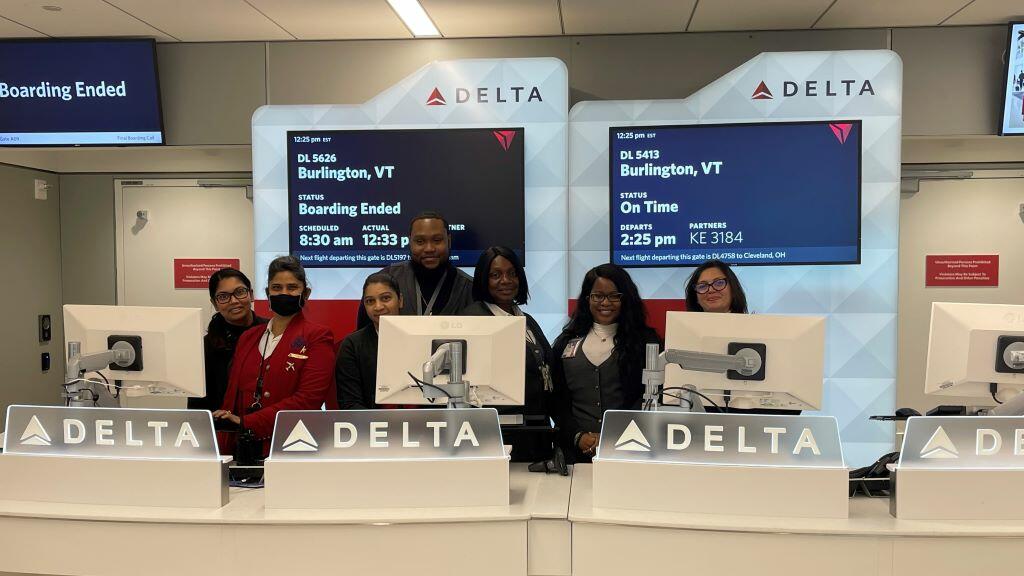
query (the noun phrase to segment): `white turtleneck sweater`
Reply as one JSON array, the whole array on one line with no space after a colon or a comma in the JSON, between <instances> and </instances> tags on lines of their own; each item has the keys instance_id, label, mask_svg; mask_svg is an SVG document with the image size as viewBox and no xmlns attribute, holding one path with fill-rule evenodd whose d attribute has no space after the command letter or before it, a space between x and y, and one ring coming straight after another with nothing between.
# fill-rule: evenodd
<instances>
[{"instance_id":1,"label":"white turtleneck sweater","mask_svg":"<svg viewBox=\"0 0 1024 576\"><path fill-rule=\"evenodd\" d=\"M605 325L594 323L591 330L587 335L582 346L582 350L589 361L595 366L599 366L605 362L611 355L614 345L614 339L617 329L617 323L613 324Z\"/></svg>"}]
</instances>

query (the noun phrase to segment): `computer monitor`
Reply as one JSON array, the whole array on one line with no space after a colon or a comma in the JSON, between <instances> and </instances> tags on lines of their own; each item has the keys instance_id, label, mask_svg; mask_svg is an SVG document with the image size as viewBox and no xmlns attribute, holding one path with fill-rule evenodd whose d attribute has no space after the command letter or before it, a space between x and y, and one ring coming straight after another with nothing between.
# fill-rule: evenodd
<instances>
[{"instance_id":1,"label":"computer monitor","mask_svg":"<svg viewBox=\"0 0 1024 576\"><path fill-rule=\"evenodd\" d=\"M949 303L937 302L932 304L925 382L925 394L965 396L977 398L981 405L992 405L1006 401L1024 389L1024 315L1024 305ZM993 391L998 401L993 399Z\"/></svg>"},{"instance_id":2,"label":"computer monitor","mask_svg":"<svg viewBox=\"0 0 1024 576\"><path fill-rule=\"evenodd\" d=\"M691 385L723 406L727 390L730 398L729 407L740 409L814 410L821 408L824 370L825 318L818 316L794 316L688 312L667 312L665 350L671 349L720 354L733 354L744 348L763 349L763 370L752 376L744 376L735 372L713 373L684 370L676 365L670 364L666 367L665 388Z\"/></svg>"},{"instance_id":3,"label":"computer monitor","mask_svg":"<svg viewBox=\"0 0 1024 576\"><path fill-rule=\"evenodd\" d=\"M380 318L375 402L379 404L405 404L432 405L410 375L421 378L423 367L440 345L450 341L463 343L464 368L463 380L468 381L480 403L486 406L517 406L525 404L525 318L520 316L384 316ZM448 383L448 373L440 373L428 384L443 385Z\"/></svg>"},{"instance_id":4,"label":"computer monitor","mask_svg":"<svg viewBox=\"0 0 1024 576\"><path fill-rule=\"evenodd\" d=\"M114 341L130 341L142 351L140 356L130 367L111 366L99 370L111 384L116 380L124 381L120 394L131 396L159 395L201 397L205 395L205 381L202 325L200 308L190 308L79 305L64 305L65 350L73 349L72 343L79 343L78 350L82 357L108 351Z\"/></svg>"}]
</instances>

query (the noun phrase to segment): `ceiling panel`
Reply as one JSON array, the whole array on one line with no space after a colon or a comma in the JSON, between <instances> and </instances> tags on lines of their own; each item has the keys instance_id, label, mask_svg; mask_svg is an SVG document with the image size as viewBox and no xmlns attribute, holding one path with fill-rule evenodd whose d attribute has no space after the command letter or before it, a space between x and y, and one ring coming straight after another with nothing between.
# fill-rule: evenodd
<instances>
[{"instance_id":1,"label":"ceiling panel","mask_svg":"<svg viewBox=\"0 0 1024 576\"><path fill-rule=\"evenodd\" d=\"M808 29L831 4L833 0L702 0L697 7L688 31L761 30L792 29Z\"/></svg>"},{"instance_id":2,"label":"ceiling panel","mask_svg":"<svg viewBox=\"0 0 1024 576\"><path fill-rule=\"evenodd\" d=\"M0 2L0 15L51 36L75 37L80 36L131 36L154 37L159 40L170 41L174 39L102 0L18 0ZM43 10L44 5L57 6L62 7L60 11Z\"/></svg>"},{"instance_id":3,"label":"ceiling panel","mask_svg":"<svg viewBox=\"0 0 1024 576\"><path fill-rule=\"evenodd\" d=\"M420 0L422 4L444 37L548 36L561 34L561 25L557 0Z\"/></svg>"},{"instance_id":4,"label":"ceiling panel","mask_svg":"<svg viewBox=\"0 0 1024 576\"><path fill-rule=\"evenodd\" d=\"M248 2L300 40L412 38L411 34L384 0L254 0Z\"/></svg>"},{"instance_id":5,"label":"ceiling panel","mask_svg":"<svg viewBox=\"0 0 1024 576\"><path fill-rule=\"evenodd\" d=\"M603 34L636 33L680 32L685 29L697 0L633 0L629 1L615 0L561 0L565 34Z\"/></svg>"},{"instance_id":6,"label":"ceiling panel","mask_svg":"<svg viewBox=\"0 0 1024 576\"><path fill-rule=\"evenodd\" d=\"M112 4L159 29L183 41L193 42L212 41L272 40L292 40L292 36L244 0L107 0Z\"/></svg>"},{"instance_id":7,"label":"ceiling panel","mask_svg":"<svg viewBox=\"0 0 1024 576\"><path fill-rule=\"evenodd\" d=\"M39 37L44 37L44 35L38 32L7 19L0 17L0 37L5 38L16 38Z\"/></svg>"},{"instance_id":8,"label":"ceiling panel","mask_svg":"<svg viewBox=\"0 0 1024 576\"><path fill-rule=\"evenodd\" d=\"M815 28L854 28L879 27L935 26L967 4L970 0L839 0L827 11Z\"/></svg>"},{"instance_id":9,"label":"ceiling panel","mask_svg":"<svg viewBox=\"0 0 1024 576\"><path fill-rule=\"evenodd\" d=\"M944 23L946 25L968 25L1005 23L1011 21L1024 21L1024 0L976 0Z\"/></svg>"}]
</instances>

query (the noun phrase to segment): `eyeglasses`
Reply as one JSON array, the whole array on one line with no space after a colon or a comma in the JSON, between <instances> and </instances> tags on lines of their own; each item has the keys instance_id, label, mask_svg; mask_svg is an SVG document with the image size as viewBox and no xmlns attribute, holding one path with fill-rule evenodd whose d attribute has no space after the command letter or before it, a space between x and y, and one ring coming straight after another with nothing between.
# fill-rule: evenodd
<instances>
[{"instance_id":1,"label":"eyeglasses","mask_svg":"<svg viewBox=\"0 0 1024 576\"><path fill-rule=\"evenodd\" d=\"M244 286L240 286L232 292L218 292L214 298L217 303L222 304L228 303L231 299L233 297L240 301L248 298L250 294L250 290Z\"/></svg>"},{"instance_id":2,"label":"eyeglasses","mask_svg":"<svg viewBox=\"0 0 1024 576\"><path fill-rule=\"evenodd\" d=\"M620 303L622 298L622 293L615 292L606 294L598 293L592 293L588 296L590 301L595 304L599 304L606 300L610 303Z\"/></svg>"},{"instance_id":3,"label":"eyeglasses","mask_svg":"<svg viewBox=\"0 0 1024 576\"><path fill-rule=\"evenodd\" d=\"M698 282L695 286L696 293L700 294L704 294L710 291L715 292L719 292L725 289L730 284L726 278L718 278L709 283L707 282Z\"/></svg>"}]
</instances>

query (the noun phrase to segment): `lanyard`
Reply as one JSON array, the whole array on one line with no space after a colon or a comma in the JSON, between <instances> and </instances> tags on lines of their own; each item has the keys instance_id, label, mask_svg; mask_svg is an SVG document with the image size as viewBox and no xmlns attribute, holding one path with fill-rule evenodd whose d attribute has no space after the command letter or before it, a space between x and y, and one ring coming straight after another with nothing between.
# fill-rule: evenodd
<instances>
[{"instance_id":1,"label":"lanyard","mask_svg":"<svg viewBox=\"0 0 1024 576\"><path fill-rule=\"evenodd\" d=\"M268 323L268 328L265 334L266 336L260 356L260 360L255 391L254 390L253 402L248 409L251 411L256 411L262 409L262 396L264 385L264 366L266 351L273 334L270 328L270 323Z\"/></svg>"},{"instance_id":2,"label":"lanyard","mask_svg":"<svg viewBox=\"0 0 1024 576\"><path fill-rule=\"evenodd\" d=\"M446 270L442 276L433 293L426 305L426 314L424 314L423 305L423 298L418 281L415 281L416 294L417 314L421 316L424 315L428 316L432 315L434 305L443 286L447 277L448 271Z\"/></svg>"}]
</instances>

